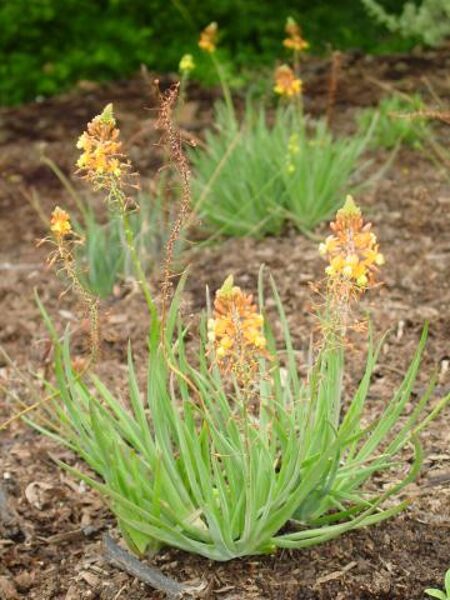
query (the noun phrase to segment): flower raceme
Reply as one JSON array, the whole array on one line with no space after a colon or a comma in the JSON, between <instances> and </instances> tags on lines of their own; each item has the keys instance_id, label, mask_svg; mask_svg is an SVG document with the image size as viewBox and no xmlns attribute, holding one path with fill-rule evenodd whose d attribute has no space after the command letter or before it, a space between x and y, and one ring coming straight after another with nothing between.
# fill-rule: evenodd
<instances>
[{"instance_id":1,"label":"flower raceme","mask_svg":"<svg viewBox=\"0 0 450 600\"><path fill-rule=\"evenodd\" d=\"M319 247L319 253L330 261L325 270L331 287L341 291L345 288L354 293L359 294L375 283L375 275L378 267L384 264L384 256L379 252L376 235L371 231L371 223L364 224L360 208L354 202L352 196L347 196L344 206L337 212L335 221L331 223L330 227L333 232Z\"/></svg>"},{"instance_id":2,"label":"flower raceme","mask_svg":"<svg viewBox=\"0 0 450 600\"><path fill-rule=\"evenodd\" d=\"M70 215L64 210L57 206L52 212L50 220L50 230L53 235L56 246L56 251L49 256L49 260L50 264L57 262L61 265L66 274L72 288L74 290L82 304L85 312L89 316L90 332L90 361L84 363L86 367L91 361L95 362L98 354L99 346L98 305L98 300L82 283L79 276L73 251L74 244L83 242L74 232L70 220ZM48 238L42 241L48 241Z\"/></svg>"},{"instance_id":3,"label":"flower raceme","mask_svg":"<svg viewBox=\"0 0 450 600\"><path fill-rule=\"evenodd\" d=\"M264 319L253 302L252 296L243 292L240 287L234 285L233 277L231 274L216 293L214 305L214 317L208 320L208 339L211 347L214 351L218 364L225 371L230 371L238 372L243 368L251 369L257 365L257 358L266 356L266 339L263 331Z\"/></svg>"},{"instance_id":4,"label":"flower raceme","mask_svg":"<svg viewBox=\"0 0 450 600\"><path fill-rule=\"evenodd\" d=\"M195 63L192 55L190 54L184 54L181 59L179 63L179 71L184 75L189 75L195 68Z\"/></svg>"},{"instance_id":5,"label":"flower raceme","mask_svg":"<svg viewBox=\"0 0 450 600\"><path fill-rule=\"evenodd\" d=\"M72 233L72 229L70 221L70 217L68 213L64 210L57 206L53 211L51 216L50 223L50 227L51 231L54 235L57 241L61 241L64 237Z\"/></svg>"},{"instance_id":6,"label":"flower raceme","mask_svg":"<svg viewBox=\"0 0 450 600\"><path fill-rule=\"evenodd\" d=\"M217 44L218 30L218 26L216 22L212 22L201 32L199 40L198 45L202 50L206 52L211 53L215 52Z\"/></svg>"},{"instance_id":7,"label":"flower raceme","mask_svg":"<svg viewBox=\"0 0 450 600\"><path fill-rule=\"evenodd\" d=\"M124 171L130 167L121 151L123 145L119 139L120 130L116 127L116 121L113 115L113 107L110 103L100 115L96 116L87 126L87 130L80 137L77 143L77 148L81 149L82 153L77 162L77 166L83 177L92 183L96 189L109 189L113 182L120 184Z\"/></svg>"},{"instance_id":8,"label":"flower raceme","mask_svg":"<svg viewBox=\"0 0 450 600\"><path fill-rule=\"evenodd\" d=\"M305 50L309 47L309 43L302 38L300 27L292 17L288 17L286 23L285 30L287 37L283 40L283 44L286 48L295 52L300 52Z\"/></svg>"},{"instance_id":9,"label":"flower raceme","mask_svg":"<svg viewBox=\"0 0 450 600\"><path fill-rule=\"evenodd\" d=\"M275 82L274 91L278 94L290 98L301 95L302 90L302 80L296 77L294 71L287 65L280 65L275 72Z\"/></svg>"}]
</instances>

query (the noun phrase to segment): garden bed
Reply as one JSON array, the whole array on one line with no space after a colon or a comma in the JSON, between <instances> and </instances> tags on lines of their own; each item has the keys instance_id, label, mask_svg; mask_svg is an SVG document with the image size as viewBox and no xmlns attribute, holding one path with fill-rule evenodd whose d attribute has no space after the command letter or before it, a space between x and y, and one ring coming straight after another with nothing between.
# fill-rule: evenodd
<instances>
[{"instance_id":1,"label":"garden bed","mask_svg":"<svg viewBox=\"0 0 450 600\"><path fill-rule=\"evenodd\" d=\"M0 270L0 343L19 368L44 373L48 367L49 343L32 296L35 286L52 314L77 328L77 308L72 298L62 295L64 287L45 266L46 248L35 248L35 240L46 235L44 226L26 198L35 188L48 214L55 204L72 206L58 181L38 158L43 151L69 174L77 154L73 143L86 124L108 101L114 101L133 164L149 177L162 163L162 151L157 145L159 135L152 130L153 118L147 83L140 79L105 86L85 85L83 89L37 104L0 111L1 170L0 193ZM439 585L450 562L450 436L448 407L424 433L425 463L419 480L404 492L412 501L403 515L368 529L357 531L312 549L233 561L221 564L173 550L164 550L153 560L166 574L180 581L207 584L204 595L210 598L403 599L423 598L423 589L431 584ZM53 456L75 463L74 456L16 422L1 436L0 449L0 597L40 599L116 598L158 598L163 596L107 564L103 558L101 534L115 523L97 495L69 477L53 463ZM402 148L389 172L358 199L375 227L386 258L383 287L365 300L379 332L390 328L378 365L368 405L371 415L379 414L387 398L399 381L413 352L425 319L430 322L430 335L416 393L425 387L434 369L439 371L435 398L449 390L450 328L450 193L448 171L421 152ZM184 309L188 315L204 308L205 284L216 290L228 273L234 273L237 284L254 292L260 263L267 265L277 281L297 347L306 353L313 321L309 309L309 284L321 277L324 265L317 253L317 242L287 229L281 237L260 240L232 239L189 250L190 271ZM335 127L347 128L356 107L376 104L386 84L407 92L428 91L424 76L448 107L450 101L449 52L432 53L422 56L374 58L347 56L337 98ZM101 304L102 350L101 374L120 386L126 375L125 357L127 337L132 336L137 357L145 352L145 305L132 286L126 286ZM315 111L323 109L327 77L326 63L312 58L305 67L305 107ZM199 136L211 120L211 95L195 88L183 119L188 135ZM0 382L12 394L24 394L24 383L5 358L0 358ZM353 385L361 373L362 365L356 353L347 385ZM0 413L2 422L12 414L11 400L1 394ZM374 170L388 159L385 150L373 152ZM440 126L436 135L448 146L450 129ZM325 234L325 225L317 230L318 239Z\"/></svg>"}]
</instances>

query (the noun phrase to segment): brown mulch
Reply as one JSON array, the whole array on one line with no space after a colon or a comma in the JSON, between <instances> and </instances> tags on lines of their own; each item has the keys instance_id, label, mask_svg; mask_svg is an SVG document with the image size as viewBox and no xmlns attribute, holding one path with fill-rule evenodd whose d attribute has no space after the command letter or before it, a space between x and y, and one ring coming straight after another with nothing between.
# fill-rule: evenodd
<instances>
[{"instance_id":1,"label":"brown mulch","mask_svg":"<svg viewBox=\"0 0 450 600\"><path fill-rule=\"evenodd\" d=\"M34 244L46 231L27 199L33 189L47 212L56 204L73 206L57 179L39 159L43 152L70 175L76 154L74 142L88 120L110 101L114 102L132 160L138 170L151 177L162 161L146 82L139 78L107 85L88 85L62 96L20 107L0 109L0 274L0 344L23 373L44 374L50 346L32 294L36 287L53 316L63 324L71 323L80 339L84 339L76 305L44 263L47 250ZM406 491L412 502L405 514L374 527L353 532L331 542L308 550L237 560L221 564L168 548L150 561L180 582L206 583L205 598L252 599L406 600L423 598L424 587L441 585L445 571L450 565L450 437L448 408L424 433L425 463L420 479ZM53 457L76 461L69 453L15 421L0 437L0 598L61 599L155 599L163 596L125 573L108 565L103 556L102 533L114 529L114 520L97 495L56 468ZM364 191L359 199L374 225L387 260L383 287L363 302L372 312L378 333L389 329L368 401L368 416L377 414L400 380L426 320L430 322L430 335L416 392L424 388L434 370L438 372L438 387L432 403L449 390L450 330L450 189L448 172L427 153L404 148L378 184ZM288 229L283 236L261 240L230 239L218 244L194 247L189 251L190 272L184 309L187 316L203 309L206 283L214 290L231 271L241 286L254 291L260 264L265 263L277 281L297 347L306 354L314 321L310 313L310 284L321 276L323 265L317 254L317 242ZM421 91L431 103L430 86L448 106L450 102L450 51L413 56L376 58L346 55L344 72L337 96L336 127L347 127L356 107L376 104L387 85L408 92ZM126 376L125 356L127 339L131 336L138 361L145 351L145 312L141 297L128 289L101 303L103 359L99 369L102 377L120 387ZM315 58L305 65L306 108L314 112L324 110L327 75L326 63ZM0 422L15 411L10 394L24 394L22 379L4 357L0 356L0 391ZM193 88L185 125L187 133L197 136L211 120L211 94ZM355 349L348 358L349 385L353 385L361 372L363 357ZM372 152L375 171L388 160L386 151ZM448 148L450 128L438 125L435 133ZM315 232L319 239L325 232L324 225Z\"/></svg>"}]
</instances>

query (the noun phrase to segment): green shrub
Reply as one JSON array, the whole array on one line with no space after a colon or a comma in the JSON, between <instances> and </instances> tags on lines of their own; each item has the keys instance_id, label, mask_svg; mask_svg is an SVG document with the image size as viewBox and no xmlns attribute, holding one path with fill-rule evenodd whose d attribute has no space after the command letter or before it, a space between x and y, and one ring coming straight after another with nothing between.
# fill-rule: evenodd
<instances>
[{"instance_id":1,"label":"green shrub","mask_svg":"<svg viewBox=\"0 0 450 600\"><path fill-rule=\"evenodd\" d=\"M339 204L344 190L358 170L357 162L367 145L371 132L371 126L364 134L351 137L335 138L323 122L311 123L298 115L297 107L281 107L276 111L272 125L264 108L256 109L248 102L241 126L223 105L217 106L216 129L206 132L206 149L199 148L191 153L194 177L193 186L195 203L200 216L220 233L232 236L278 234L287 217L301 229L310 229L334 213Z\"/></svg>"},{"instance_id":2,"label":"green shrub","mask_svg":"<svg viewBox=\"0 0 450 600\"><path fill-rule=\"evenodd\" d=\"M415 118L407 118L409 113L420 111L426 108L420 95L416 94L408 98L396 95L384 98L376 108L363 110L358 116L358 123L361 131L365 131L373 121L374 116L378 116L371 143L376 147L382 147L388 149L394 148L399 143L405 144L414 148L421 148L425 139L430 136L432 127L425 119Z\"/></svg>"},{"instance_id":3,"label":"green shrub","mask_svg":"<svg viewBox=\"0 0 450 600\"><path fill-rule=\"evenodd\" d=\"M190 0L187 6L180 1L166 2L159 0L63 0L8 0L0 3L0 104L12 104L56 93L81 80L103 81L128 75L137 71L142 63L158 72L175 71L182 53L194 53L198 66L195 77L214 83L211 67L206 59L201 60L197 45L198 34L205 24L217 20L223 33L222 57L229 71L235 74L243 67L253 71L263 65L272 64L282 51L281 40L286 17L291 14L301 23L314 51L324 51L329 43L338 48L391 49L408 47L410 43L387 37L383 27L376 25L365 13L363 7L351 0L342 0L338 5L330 0L318 4L300 0L294 4L289 0L280 0L275 14L271 0L247 0L243 3L232 0ZM389 0L389 7L395 6L395 0Z\"/></svg>"},{"instance_id":4,"label":"green shrub","mask_svg":"<svg viewBox=\"0 0 450 600\"><path fill-rule=\"evenodd\" d=\"M392 32L398 32L405 37L416 37L431 46L438 46L444 42L444 40L450 36L450 3L446 0L423 0L419 7L413 2L404 2L402 14L398 15L390 14L380 3L375 0L362 0L362 1L368 12L375 20L384 25Z\"/></svg>"}]
</instances>

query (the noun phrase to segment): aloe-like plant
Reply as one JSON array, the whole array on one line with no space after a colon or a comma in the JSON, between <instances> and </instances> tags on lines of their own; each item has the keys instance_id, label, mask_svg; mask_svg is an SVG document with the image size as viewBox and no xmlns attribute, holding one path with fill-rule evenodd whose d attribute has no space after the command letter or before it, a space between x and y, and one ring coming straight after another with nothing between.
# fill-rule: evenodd
<instances>
[{"instance_id":1,"label":"aloe-like plant","mask_svg":"<svg viewBox=\"0 0 450 600\"><path fill-rule=\"evenodd\" d=\"M186 357L185 330L178 318L181 288L172 303L163 339L150 331L146 390L139 389L131 346L128 355L128 408L121 397L94 375L82 379L72 366L68 332L62 344L42 304L41 309L55 344L55 384L48 383L48 391L57 397L46 410L46 426L36 421L33 426L74 451L99 477L64 464L68 471L101 493L106 499L129 546L139 554L166 544L221 561L247 555L271 552L280 547L301 548L329 540L345 532L384 520L405 508L407 501L382 509L381 503L416 477L423 457L417 434L437 412L438 408L425 416L423 412L434 387L430 386L400 428L394 431L411 396L426 338L426 328L404 379L378 419L367 426L362 426L362 415L380 346L370 342L365 370L354 396L346 399L342 387L345 349L338 346L324 347L305 381L299 379L297 362L278 293L273 289L285 337L283 352L287 357L287 369L280 363L270 330L266 330L272 360L261 359L255 389L256 412L251 411L239 386L228 392L220 371L205 360L205 344L200 345L197 368ZM399 460L399 452L411 443L416 454L408 476L382 493L370 492L363 486L374 473L390 472ZM343 410L344 398L349 408Z\"/></svg>"},{"instance_id":2,"label":"aloe-like plant","mask_svg":"<svg viewBox=\"0 0 450 600\"><path fill-rule=\"evenodd\" d=\"M362 133L349 137L335 137L322 121L312 122L300 115L297 106L280 106L271 120L264 108L256 109L248 102L242 123L222 105L217 105L216 127L205 134L205 148L192 151L194 200L198 213L210 227L225 235L233 236L279 234L285 220L290 220L300 229L310 229L322 221L332 216L339 206L344 190L354 190L363 169L368 163L357 163L371 138L372 125Z\"/></svg>"}]
</instances>

